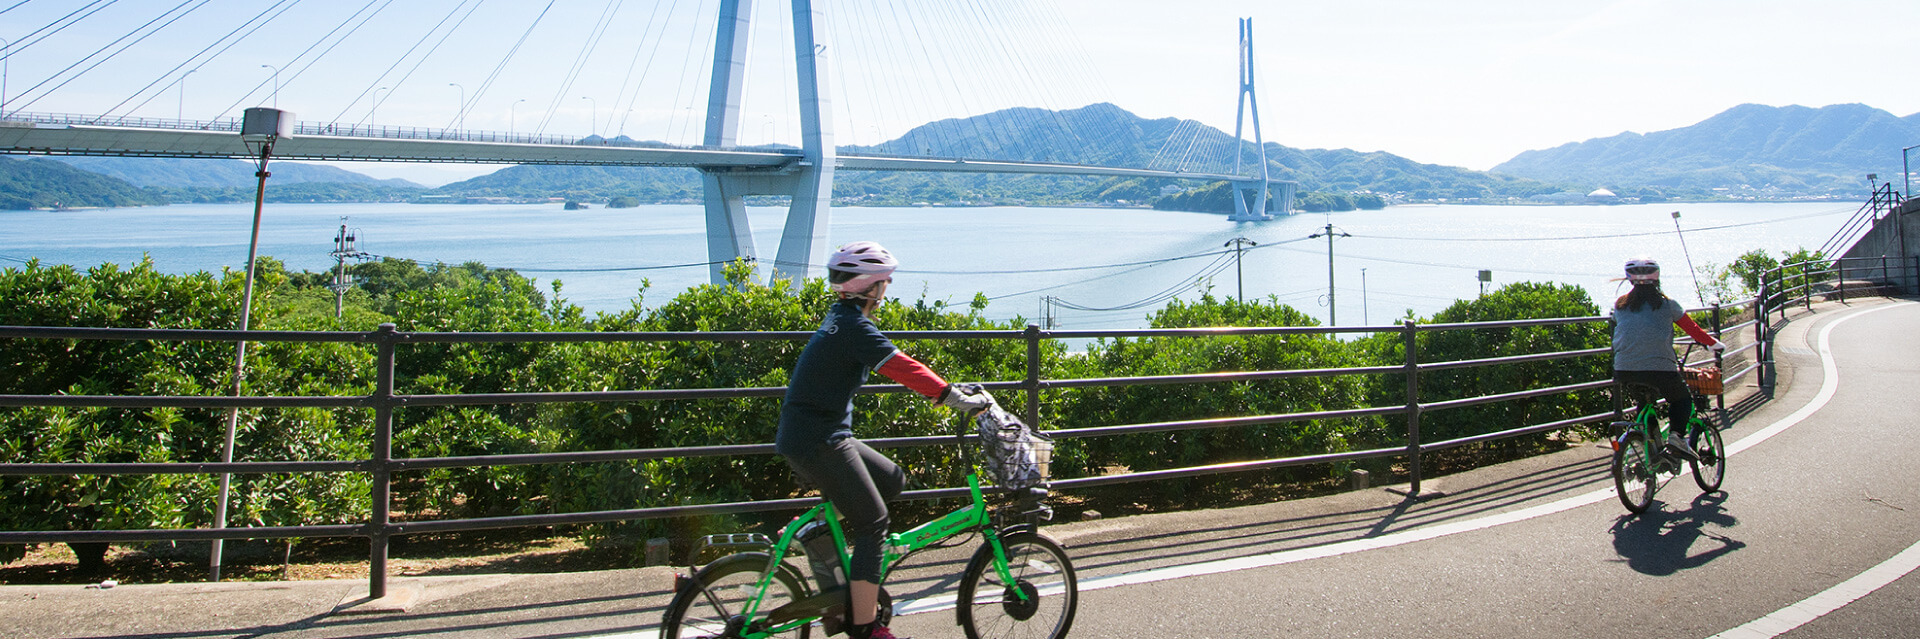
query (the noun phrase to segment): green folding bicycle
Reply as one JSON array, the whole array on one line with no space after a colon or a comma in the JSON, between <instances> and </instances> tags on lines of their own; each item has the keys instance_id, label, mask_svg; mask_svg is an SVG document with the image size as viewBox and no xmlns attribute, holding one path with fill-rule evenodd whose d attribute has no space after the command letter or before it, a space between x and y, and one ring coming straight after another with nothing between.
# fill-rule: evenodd
<instances>
[{"instance_id":1,"label":"green folding bicycle","mask_svg":"<svg viewBox=\"0 0 1920 639\"><path fill-rule=\"evenodd\" d=\"M886 625L894 612L884 582L906 556L974 532L983 539L962 573L955 604L957 621L969 639L1024 637L1061 638L1069 632L1078 604L1077 576L1063 545L1037 528L1052 513L1046 505L1046 474L1053 444L995 405L975 415L985 465L998 484L997 507L990 507L978 471L967 475L970 504L935 520L887 537L882 564L879 622ZM844 629L847 597L843 567L848 565L847 540L832 504L821 502L784 527L776 540L756 532L706 536L692 555L697 558L714 549L728 553L687 574L676 575L675 594L662 619L661 639L700 637L753 639L837 634ZM810 582L788 559L803 555L815 576Z\"/></svg>"},{"instance_id":2,"label":"green folding bicycle","mask_svg":"<svg viewBox=\"0 0 1920 639\"><path fill-rule=\"evenodd\" d=\"M1691 471L1696 484L1704 493L1719 490L1724 478L1726 455L1720 428L1709 416L1708 397L1701 392L1701 386L1690 380L1689 384L1696 408L1681 434L1692 448L1693 458L1684 458L1666 450L1666 438L1657 401L1645 387L1629 387L1636 400L1632 421L1613 422L1611 426L1615 434L1610 441L1613 449L1611 470L1619 500L1632 514L1644 513L1651 505L1654 495L1662 484L1661 474L1679 474L1683 460ZM1690 345L1686 354L1679 358L1683 367L1694 347Z\"/></svg>"}]
</instances>

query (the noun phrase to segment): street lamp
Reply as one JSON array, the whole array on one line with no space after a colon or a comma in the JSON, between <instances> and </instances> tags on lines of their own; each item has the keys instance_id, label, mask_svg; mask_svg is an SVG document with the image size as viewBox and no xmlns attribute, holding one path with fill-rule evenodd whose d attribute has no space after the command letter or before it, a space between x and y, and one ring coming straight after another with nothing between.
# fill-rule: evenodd
<instances>
[{"instance_id":1,"label":"street lamp","mask_svg":"<svg viewBox=\"0 0 1920 639\"><path fill-rule=\"evenodd\" d=\"M582 99L589 101L592 109L590 112L590 128L589 132L590 136L596 134L597 126L597 101L590 97L582 95Z\"/></svg>"},{"instance_id":2,"label":"street lamp","mask_svg":"<svg viewBox=\"0 0 1920 639\"><path fill-rule=\"evenodd\" d=\"M1912 198L1910 175L1911 177L1911 172L1908 162L1908 152L1915 148L1920 148L1920 145L1916 145L1902 148L1903 164L1903 198Z\"/></svg>"},{"instance_id":3,"label":"street lamp","mask_svg":"<svg viewBox=\"0 0 1920 639\"><path fill-rule=\"evenodd\" d=\"M279 88L278 76L279 70L276 66L268 64L262 64L261 68L269 68L273 70L273 91L272 96L274 108L277 110L277 95Z\"/></svg>"},{"instance_id":4,"label":"street lamp","mask_svg":"<svg viewBox=\"0 0 1920 639\"><path fill-rule=\"evenodd\" d=\"M517 104L526 101L526 99L520 99L510 105L510 117L509 138L513 135L515 127L514 125L516 113L515 112L517 108Z\"/></svg>"},{"instance_id":5,"label":"street lamp","mask_svg":"<svg viewBox=\"0 0 1920 639\"><path fill-rule=\"evenodd\" d=\"M457 119L456 130L464 130L464 87L458 83L449 83L449 86L453 86L459 89L459 107L457 111Z\"/></svg>"},{"instance_id":6,"label":"street lamp","mask_svg":"<svg viewBox=\"0 0 1920 639\"><path fill-rule=\"evenodd\" d=\"M390 91L390 87L378 87L374 93L374 99L370 107L369 122L370 127L377 127L377 107L380 102L380 91Z\"/></svg>"},{"instance_id":7,"label":"street lamp","mask_svg":"<svg viewBox=\"0 0 1920 639\"><path fill-rule=\"evenodd\" d=\"M10 53L11 41L0 37L0 42L5 44L0 50L0 64L0 120L4 120L6 99L6 80L10 65Z\"/></svg>"},{"instance_id":8,"label":"street lamp","mask_svg":"<svg viewBox=\"0 0 1920 639\"><path fill-rule=\"evenodd\" d=\"M189 70L179 79L179 103L177 107L177 119L184 121L184 93L187 77L196 71L194 70Z\"/></svg>"}]
</instances>

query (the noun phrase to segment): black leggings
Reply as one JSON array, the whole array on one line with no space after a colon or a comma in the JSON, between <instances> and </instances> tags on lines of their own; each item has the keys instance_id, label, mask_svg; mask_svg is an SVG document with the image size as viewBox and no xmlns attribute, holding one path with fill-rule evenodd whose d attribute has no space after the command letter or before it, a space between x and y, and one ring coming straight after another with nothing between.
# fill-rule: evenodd
<instances>
[{"instance_id":1,"label":"black leggings","mask_svg":"<svg viewBox=\"0 0 1920 639\"><path fill-rule=\"evenodd\" d=\"M1694 410L1692 393L1679 371L1635 371L1615 370L1614 376L1615 381L1624 385L1648 387L1664 397L1668 403L1668 425L1670 432L1680 432L1684 433Z\"/></svg>"},{"instance_id":2,"label":"black leggings","mask_svg":"<svg viewBox=\"0 0 1920 639\"><path fill-rule=\"evenodd\" d=\"M886 503L899 495L904 487L904 472L888 458L852 437L846 437L816 448L810 456L787 456L787 462L800 478L818 488L843 517L843 526L852 543L851 566L847 567L850 580L878 583L881 569L882 546L889 531L889 515Z\"/></svg>"}]
</instances>

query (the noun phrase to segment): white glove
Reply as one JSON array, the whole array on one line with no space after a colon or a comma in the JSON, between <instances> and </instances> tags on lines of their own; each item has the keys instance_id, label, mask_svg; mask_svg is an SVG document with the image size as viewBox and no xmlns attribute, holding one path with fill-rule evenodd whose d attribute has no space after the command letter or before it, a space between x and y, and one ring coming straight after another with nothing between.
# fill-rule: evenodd
<instances>
[{"instance_id":1,"label":"white glove","mask_svg":"<svg viewBox=\"0 0 1920 639\"><path fill-rule=\"evenodd\" d=\"M1721 353L1725 351L1726 347L1724 341L1718 341L1707 347L1715 353Z\"/></svg>"},{"instance_id":2,"label":"white glove","mask_svg":"<svg viewBox=\"0 0 1920 639\"><path fill-rule=\"evenodd\" d=\"M940 404L969 415L977 411L986 409L994 405L994 401L990 395L977 384L949 384L937 400Z\"/></svg>"}]
</instances>

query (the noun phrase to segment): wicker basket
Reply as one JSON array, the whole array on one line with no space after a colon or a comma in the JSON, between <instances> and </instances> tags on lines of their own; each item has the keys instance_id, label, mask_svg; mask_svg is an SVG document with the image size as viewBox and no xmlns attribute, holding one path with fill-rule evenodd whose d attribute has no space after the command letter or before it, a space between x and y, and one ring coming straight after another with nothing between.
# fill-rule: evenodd
<instances>
[{"instance_id":1,"label":"wicker basket","mask_svg":"<svg viewBox=\"0 0 1920 639\"><path fill-rule=\"evenodd\" d=\"M1686 383L1695 393L1703 395L1721 395L1724 391L1721 369L1717 366L1701 366L1699 367L1686 367L1683 372Z\"/></svg>"}]
</instances>

